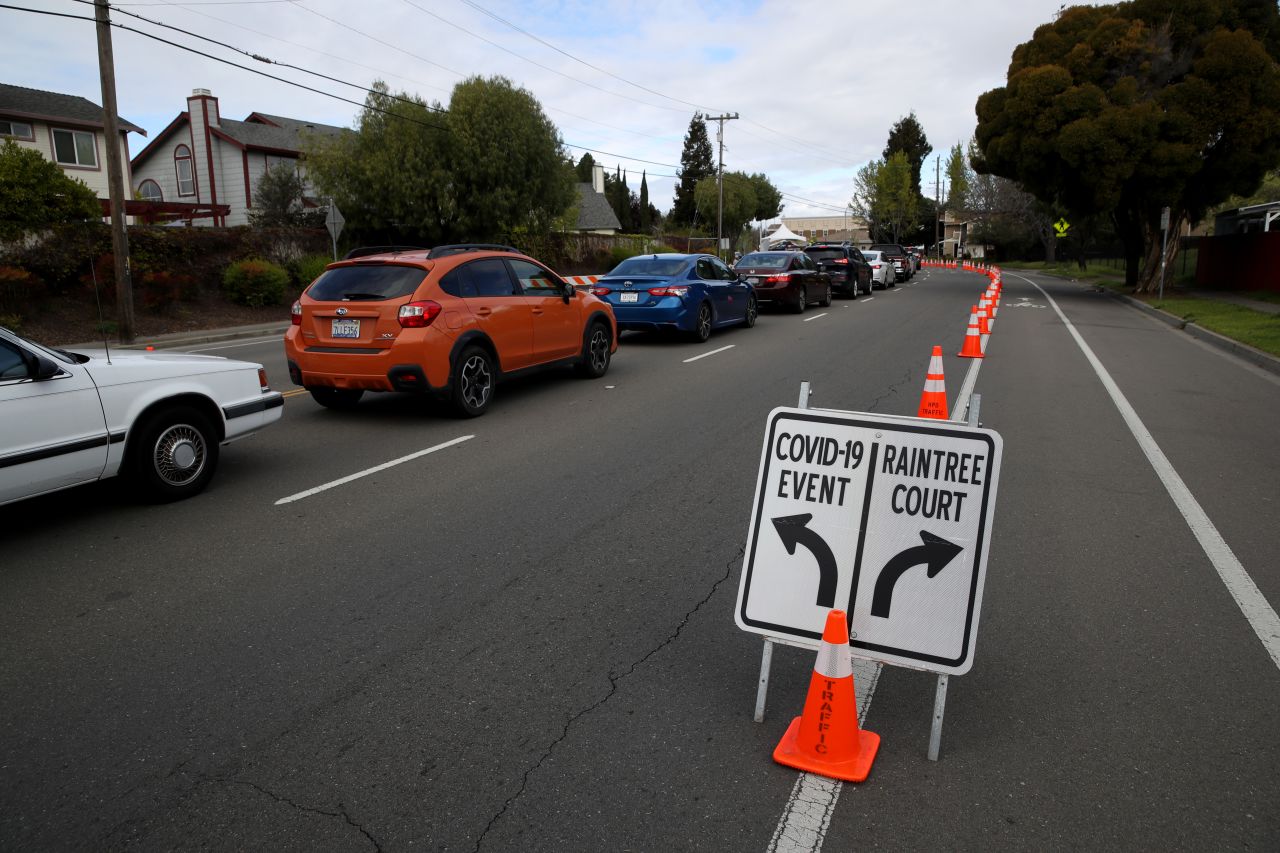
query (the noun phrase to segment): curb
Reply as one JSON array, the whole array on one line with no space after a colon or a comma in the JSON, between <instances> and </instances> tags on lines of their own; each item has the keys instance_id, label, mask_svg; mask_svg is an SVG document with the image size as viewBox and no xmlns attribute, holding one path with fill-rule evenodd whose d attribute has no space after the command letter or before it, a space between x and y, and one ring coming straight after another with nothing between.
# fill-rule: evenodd
<instances>
[{"instance_id":1,"label":"curb","mask_svg":"<svg viewBox=\"0 0 1280 853\"><path fill-rule=\"evenodd\" d=\"M1176 329L1181 330L1205 343L1243 359L1273 374L1280 375L1280 358L1224 336L1168 312L1153 307L1128 295L1111 293L1112 297L1148 314Z\"/></svg>"},{"instance_id":2,"label":"curb","mask_svg":"<svg viewBox=\"0 0 1280 853\"><path fill-rule=\"evenodd\" d=\"M111 343L111 349L132 351L145 350L149 347L158 350L181 347L197 344L211 343L284 334L289 328L289 323L275 323L259 326L209 330L203 332L181 333L158 336L149 340L138 340L134 343L126 345ZM63 346L67 349L102 349L103 341L97 341Z\"/></svg>"}]
</instances>

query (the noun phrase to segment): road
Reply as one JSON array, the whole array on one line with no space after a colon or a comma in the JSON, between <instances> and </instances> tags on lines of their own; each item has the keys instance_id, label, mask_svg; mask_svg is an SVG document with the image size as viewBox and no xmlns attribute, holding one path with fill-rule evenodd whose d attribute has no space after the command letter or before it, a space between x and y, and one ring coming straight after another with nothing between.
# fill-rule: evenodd
<instances>
[{"instance_id":1,"label":"road","mask_svg":"<svg viewBox=\"0 0 1280 853\"><path fill-rule=\"evenodd\" d=\"M372 397L353 412L324 411L304 395L289 397L282 423L225 450L212 488L193 500L161 507L131 505L108 483L6 507L0 603L0 849L543 850L827 850L1280 849L1280 636L1259 635L1280 602L1280 540L1276 535L1280 381L1103 295L1062 280L1012 274L976 385L984 425L1002 433L1004 456L975 667L951 682L940 762L926 760L935 679L925 673L885 666L865 707L865 725L884 739L868 782L836 789L811 834L780 833L799 774L772 762L770 753L806 695L812 652L778 648L764 724L752 722L761 642L734 626L733 611L766 414L812 381L815 406L914 415L932 345L941 344L952 399L971 362L956 357L982 277L937 269L891 291L715 334L705 345L628 335L603 381L549 374L500 387L489 415L469 422L413 397ZM1219 547L1204 547L1166 483L1171 470L1256 588L1242 592ZM289 388L278 339L195 348L264 362L275 388ZM320 492L313 489L449 442L455 443ZM1153 463L1133 431L1136 418L1168 464ZM1097 368L1101 367L1134 414L1128 422Z\"/></svg>"}]
</instances>

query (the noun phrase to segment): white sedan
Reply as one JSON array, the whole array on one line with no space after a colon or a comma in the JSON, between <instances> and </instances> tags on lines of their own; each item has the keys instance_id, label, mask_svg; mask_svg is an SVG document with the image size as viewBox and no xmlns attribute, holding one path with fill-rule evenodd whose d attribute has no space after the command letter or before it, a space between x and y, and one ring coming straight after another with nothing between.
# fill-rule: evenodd
<instances>
[{"instance_id":1,"label":"white sedan","mask_svg":"<svg viewBox=\"0 0 1280 853\"><path fill-rule=\"evenodd\" d=\"M113 351L78 353L44 347L0 327L0 504L118 475L127 476L143 496L156 501L180 500L201 491L213 476L221 445L251 434L282 417L283 395L270 389L261 365L211 356Z\"/></svg>"},{"instance_id":2,"label":"white sedan","mask_svg":"<svg viewBox=\"0 0 1280 853\"><path fill-rule=\"evenodd\" d=\"M872 276L869 289L873 290L878 286L882 288L896 287L896 274L892 262L879 251L863 250L862 254L872 269Z\"/></svg>"}]
</instances>

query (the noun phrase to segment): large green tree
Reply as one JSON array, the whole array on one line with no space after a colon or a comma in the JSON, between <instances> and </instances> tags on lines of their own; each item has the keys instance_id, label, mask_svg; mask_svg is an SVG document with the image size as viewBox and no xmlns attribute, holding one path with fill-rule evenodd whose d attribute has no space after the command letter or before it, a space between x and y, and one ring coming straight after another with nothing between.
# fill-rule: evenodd
<instances>
[{"instance_id":1,"label":"large green tree","mask_svg":"<svg viewBox=\"0 0 1280 853\"><path fill-rule=\"evenodd\" d=\"M723 177L723 237L735 238L755 216L760 202L756 194L756 183L751 176L740 172L726 172ZM708 222L713 235L718 222L720 197L717 179L712 175L699 182L695 191L697 209L702 220Z\"/></svg>"},{"instance_id":2,"label":"large green tree","mask_svg":"<svg viewBox=\"0 0 1280 853\"><path fill-rule=\"evenodd\" d=\"M875 174L876 210L875 220L892 236L893 242L901 242L907 234L914 234L919 222L919 194L911 184L911 164L905 152L898 151L887 157Z\"/></svg>"},{"instance_id":3,"label":"large green tree","mask_svg":"<svg viewBox=\"0 0 1280 853\"><path fill-rule=\"evenodd\" d=\"M694 114L685 137L678 172L679 181L676 185L673 206L667 218L675 225L692 225L698 207L695 194L699 182L716 174L714 151L708 137L704 117L699 113Z\"/></svg>"},{"instance_id":4,"label":"large green tree","mask_svg":"<svg viewBox=\"0 0 1280 853\"><path fill-rule=\"evenodd\" d=\"M101 207L95 195L82 181L68 177L58 166L33 149L21 147L11 140L4 140L0 150L0 239L10 239L29 231L45 228L51 225L88 220L99 221L102 217Z\"/></svg>"},{"instance_id":5,"label":"large green tree","mask_svg":"<svg viewBox=\"0 0 1280 853\"><path fill-rule=\"evenodd\" d=\"M573 173L555 127L532 94L501 77L472 77L455 85L448 109L405 93L393 96L384 83L376 82L360 116L356 132L331 141L311 140L306 159L308 171L321 195L334 197L357 238L423 243L497 240L522 231L547 231L574 203Z\"/></svg>"},{"instance_id":6,"label":"large green tree","mask_svg":"<svg viewBox=\"0 0 1280 853\"><path fill-rule=\"evenodd\" d=\"M950 151L946 166L949 187L946 207L956 215L963 215L968 209L968 197L970 186L970 172L965 153L961 145L957 143Z\"/></svg>"},{"instance_id":7,"label":"large green tree","mask_svg":"<svg viewBox=\"0 0 1280 853\"><path fill-rule=\"evenodd\" d=\"M1012 178L1047 205L1059 205L1076 217L1110 216L1125 247L1127 282L1138 291L1152 290L1161 267L1159 225L1162 207L1171 207L1171 233L1187 221L1199 221L1213 205L1234 194L1252 193L1266 172L1280 164L1280 12L1273 0L1138 0L1106 6L1069 8L1014 50L1005 85L982 95L977 102L978 170ZM1171 240L1167 260L1176 252L1177 240Z\"/></svg>"},{"instance_id":8,"label":"large green tree","mask_svg":"<svg viewBox=\"0 0 1280 853\"><path fill-rule=\"evenodd\" d=\"M913 110L909 115L901 119L891 127L883 156L886 161L894 154L900 152L905 155L910 166L912 191L918 196L920 192L920 176L923 162L933 150Z\"/></svg>"},{"instance_id":9,"label":"large green tree","mask_svg":"<svg viewBox=\"0 0 1280 853\"><path fill-rule=\"evenodd\" d=\"M764 173L752 173L748 177L756 198L756 204L751 219L756 220L766 220L774 218L781 213L783 206L781 193Z\"/></svg>"}]
</instances>

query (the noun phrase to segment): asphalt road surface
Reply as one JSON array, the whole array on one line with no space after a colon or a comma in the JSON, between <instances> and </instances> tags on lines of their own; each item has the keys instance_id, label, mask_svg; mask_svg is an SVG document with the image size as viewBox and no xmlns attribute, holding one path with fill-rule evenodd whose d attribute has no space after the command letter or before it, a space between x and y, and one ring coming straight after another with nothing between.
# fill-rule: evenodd
<instances>
[{"instance_id":1,"label":"asphalt road surface","mask_svg":"<svg viewBox=\"0 0 1280 853\"><path fill-rule=\"evenodd\" d=\"M209 491L179 505L135 506L108 483L5 507L0 577L0 849L9 850L927 850L1278 850L1280 839L1280 635L1268 635L1280 598L1280 539L1276 534L1280 381L1108 297L1064 280L1007 274L1001 310L977 379L983 425L1002 433L1004 456L974 669L950 682L940 762L926 760L935 677L887 666L864 694L865 725L883 738L870 778L861 785L828 786L815 804L770 754L805 695L814 654L785 646L775 652L767 718L752 722L762 644L734 626L733 613L766 415L812 381L815 406L913 416L933 344L941 344L952 399L972 362L956 358L982 277L949 270L920 273L912 283L796 316L766 313L756 328L719 331L706 345L629 334L603 381L548 374L502 386L487 416L467 422L422 399L380 395L348 413L320 409L304 394L287 398L283 422L225 451ZM264 362L276 388L289 389L279 339L195 348ZM321 491L316 488L410 455L412 459ZM819 817L804 833L787 821L807 806Z\"/></svg>"}]
</instances>

